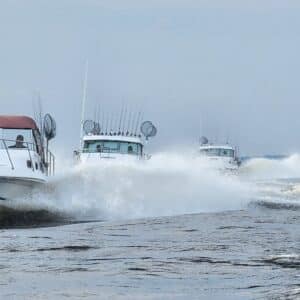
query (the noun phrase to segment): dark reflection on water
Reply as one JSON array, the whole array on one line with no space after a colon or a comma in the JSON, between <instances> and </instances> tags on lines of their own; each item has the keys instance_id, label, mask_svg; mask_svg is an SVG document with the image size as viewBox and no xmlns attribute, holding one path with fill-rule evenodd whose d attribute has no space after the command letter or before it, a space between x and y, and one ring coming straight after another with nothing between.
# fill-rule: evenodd
<instances>
[{"instance_id":1,"label":"dark reflection on water","mask_svg":"<svg viewBox=\"0 0 300 300\"><path fill-rule=\"evenodd\" d=\"M7 299L105 299L109 298L116 299L300 299L300 244L299 211L292 209L271 209L260 204L243 211L190 215L118 222L99 222L72 224L63 226L1 230L0 261L0 298ZM66 218L43 211L36 214L17 212L17 217L21 216L21 221L32 219L32 226L36 222L56 224L72 222ZM1 214L2 226L12 225L17 226L21 223L11 222L13 213L5 217L2 209Z\"/></svg>"},{"instance_id":2,"label":"dark reflection on water","mask_svg":"<svg viewBox=\"0 0 300 300\"><path fill-rule=\"evenodd\" d=\"M26 209L14 208L2 205L0 207L0 228L5 228L28 227L34 227L47 226L65 223L67 223L69 219L68 217L59 213L54 212L44 209Z\"/></svg>"},{"instance_id":3,"label":"dark reflection on water","mask_svg":"<svg viewBox=\"0 0 300 300\"><path fill-rule=\"evenodd\" d=\"M19 208L15 208L3 205L0 205L0 229L32 228L47 227L51 227L72 224L82 223L101 222L101 220L78 220L72 216L61 212L53 211L47 209ZM35 238L40 238L39 236Z\"/></svg>"}]
</instances>

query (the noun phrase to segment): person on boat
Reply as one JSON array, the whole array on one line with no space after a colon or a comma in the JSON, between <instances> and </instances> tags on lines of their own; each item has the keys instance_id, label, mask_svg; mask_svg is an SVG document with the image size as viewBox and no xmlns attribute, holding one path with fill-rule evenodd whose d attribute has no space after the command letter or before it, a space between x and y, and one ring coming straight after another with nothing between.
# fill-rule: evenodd
<instances>
[{"instance_id":1,"label":"person on boat","mask_svg":"<svg viewBox=\"0 0 300 300\"><path fill-rule=\"evenodd\" d=\"M130 144L128 147L128 154L132 154L133 152L133 148Z\"/></svg>"},{"instance_id":2,"label":"person on boat","mask_svg":"<svg viewBox=\"0 0 300 300\"><path fill-rule=\"evenodd\" d=\"M24 144L24 139L23 135L19 135L16 137L16 141L15 145L8 147L10 148L14 148L23 149L27 147Z\"/></svg>"},{"instance_id":3,"label":"person on boat","mask_svg":"<svg viewBox=\"0 0 300 300\"><path fill-rule=\"evenodd\" d=\"M96 151L99 152L101 152L101 145L97 145L96 147Z\"/></svg>"}]
</instances>

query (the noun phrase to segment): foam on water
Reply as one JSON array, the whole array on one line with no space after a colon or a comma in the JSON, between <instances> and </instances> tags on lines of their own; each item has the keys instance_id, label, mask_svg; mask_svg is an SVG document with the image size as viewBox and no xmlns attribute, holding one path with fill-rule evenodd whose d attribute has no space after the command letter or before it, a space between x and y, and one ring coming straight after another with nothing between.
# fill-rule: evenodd
<instances>
[{"instance_id":1,"label":"foam on water","mask_svg":"<svg viewBox=\"0 0 300 300\"><path fill-rule=\"evenodd\" d=\"M153 217L157 216L244 209L252 200L282 202L298 202L300 187L299 183L290 178L300 177L300 155L293 155L282 160L260 159L252 159L245 163L236 175L223 174L213 168L211 161L203 158L196 158L189 153L178 154L169 152L154 155L151 160L139 162L128 161L118 162L104 161L91 165L81 165L68 167L64 172L53 178L47 186L39 190L35 190L31 198L23 198L8 204L20 209L45 209L79 218L93 218L100 219ZM284 178L286 181L277 181L277 178Z\"/></svg>"},{"instance_id":2,"label":"foam on water","mask_svg":"<svg viewBox=\"0 0 300 300\"><path fill-rule=\"evenodd\" d=\"M124 162L120 163L101 161L97 164L72 167L52 180L46 189L35 191L33 198L28 203L28 199L20 200L23 205L47 206L50 210L57 210L80 217L89 216L96 218L127 218L169 215L239 209L245 207L251 190L248 185L240 181L237 176L232 176L221 174L212 168L211 163L205 159L197 159L189 155L179 155L175 153L161 153L156 155L150 161L136 162Z\"/></svg>"},{"instance_id":3,"label":"foam on water","mask_svg":"<svg viewBox=\"0 0 300 300\"><path fill-rule=\"evenodd\" d=\"M241 173L249 179L259 180L284 179L296 178L300 178L300 154L293 154L293 155L280 159L258 158L254 158L247 161L243 164L241 169Z\"/></svg>"},{"instance_id":4,"label":"foam on water","mask_svg":"<svg viewBox=\"0 0 300 300\"><path fill-rule=\"evenodd\" d=\"M246 180L251 181L256 183L257 194L255 200L260 206L264 206L268 208L281 209L293 209L300 210L300 154L293 154L291 156L279 159L261 158L253 158L244 163L240 171L240 176Z\"/></svg>"}]
</instances>

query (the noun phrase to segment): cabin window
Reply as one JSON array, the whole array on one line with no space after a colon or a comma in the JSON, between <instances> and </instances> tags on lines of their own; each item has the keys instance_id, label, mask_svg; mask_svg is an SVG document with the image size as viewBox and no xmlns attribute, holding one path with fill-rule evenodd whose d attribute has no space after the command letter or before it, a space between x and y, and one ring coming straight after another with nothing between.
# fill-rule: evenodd
<instances>
[{"instance_id":1,"label":"cabin window","mask_svg":"<svg viewBox=\"0 0 300 300\"><path fill-rule=\"evenodd\" d=\"M234 151L231 149L220 149L220 152L221 156L228 157L234 157Z\"/></svg>"},{"instance_id":2,"label":"cabin window","mask_svg":"<svg viewBox=\"0 0 300 300\"><path fill-rule=\"evenodd\" d=\"M2 129L1 132L1 137L0 137L2 141L0 144L0 148L3 149L6 145L8 148L19 149L29 149L35 151L36 151L36 147L31 129ZM18 136L22 136L23 138L23 142L21 141L16 141ZM5 141L5 145L4 144Z\"/></svg>"},{"instance_id":3,"label":"cabin window","mask_svg":"<svg viewBox=\"0 0 300 300\"><path fill-rule=\"evenodd\" d=\"M202 148L201 153L206 155L209 156L219 156L220 154L219 149L215 149L211 148L212 149L203 149Z\"/></svg>"},{"instance_id":4,"label":"cabin window","mask_svg":"<svg viewBox=\"0 0 300 300\"><path fill-rule=\"evenodd\" d=\"M234 157L234 150L230 149L220 148L209 148L205 149L201 149L200 152L202 154L209 156L229 157Z\"/></svg>"},{"instance_id":5,"label":"cabin window","mask_svg":"<svg viewBox=\"0 0 300 300\"><path fill-rule=\"evenodd\" d=\"M83 152L86 153L116 153L125 154L142 155L142 145L138 143L134 143L119 141L99 141L92 140L88 141L84 141L84 147Z\"/></svg>"},{"instance_id":6,"label":"cabin window","mask_svg":"<svg viewBox=\"0 0 300 300\"><path fill-rule=\"evenodd\" d=\"M141 144L134 143L122 142L120 144L120 153L125 154L130 154L141 155L142 151L142 147Z\"/></svg>"}]
</instances>

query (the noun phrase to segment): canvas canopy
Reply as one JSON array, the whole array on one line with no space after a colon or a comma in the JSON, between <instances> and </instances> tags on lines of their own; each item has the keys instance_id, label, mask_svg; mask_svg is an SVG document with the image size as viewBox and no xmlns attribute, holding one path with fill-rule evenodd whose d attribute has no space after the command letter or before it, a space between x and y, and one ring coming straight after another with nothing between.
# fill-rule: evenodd
<instances>
[{"instance_id":1,"label":"canvas canopy","mask_svg":"<svg viewBox=\"0 0 300 300\"><path fill-rule=\"evenodd\" d=\"M37 130L38 128L35 121L31 118L26 116L2 116L4 115L0 116L0 128L5 129L28 129Z\"/></svg>"}]
</instances>

